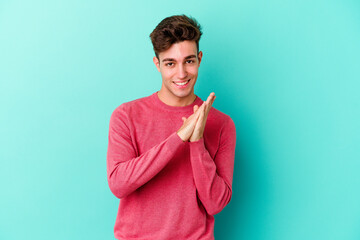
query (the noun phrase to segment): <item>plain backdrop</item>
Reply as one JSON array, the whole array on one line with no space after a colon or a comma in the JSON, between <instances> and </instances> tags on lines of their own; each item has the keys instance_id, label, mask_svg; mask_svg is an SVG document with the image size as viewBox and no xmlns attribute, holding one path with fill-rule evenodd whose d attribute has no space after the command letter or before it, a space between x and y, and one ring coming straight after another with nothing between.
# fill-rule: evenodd
<instances>
[{"instance_id":1,"label":"plain backdrop","mask_svg":"<svg viewBox=\"0 0 360 240\"><path fill-rule=\"evenodd\" d=\"M113 230L119 201L109 190L106 177L106 157L109 118L113 110L122 103L152 94L161 88L161 78L152 61L154 55L149 34L163 18L177 14L185 14L195 17L204 28L200 48L204 54L195 91L204 100L212 90L217 96L214 107L231 116L237 127L237 141L232 200L222 212L215 216L215 239L274 240L360 240L360 97L360 2L355 0L324 0L284 1L276 0L188 1L122 1L118 0L88 1L71 0L33 1L2 0L0 6L0 240L41 239L114 239Z\"/></svg>"}]
</instances>

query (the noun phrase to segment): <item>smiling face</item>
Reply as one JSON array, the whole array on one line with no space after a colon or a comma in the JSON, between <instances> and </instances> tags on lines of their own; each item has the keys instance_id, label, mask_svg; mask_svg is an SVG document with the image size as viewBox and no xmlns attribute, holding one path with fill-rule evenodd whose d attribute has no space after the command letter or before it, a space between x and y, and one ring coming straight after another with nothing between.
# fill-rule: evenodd
<instances>
[{"instance_id":1,"label":"smiling face","mask_svg":"<svg viewBox=\"0 0 360 240\"><path fill-rule=\"evenodd\" d=\"M156 57L152 58L155 64L162 77L162 86L158 94L159 98L165 103L172 106L185 106L191 104L195 99L194 89L202 56L201 50L197 55L197 46L195 42L186 40L174 44L167 50L159 53L159 59Z\"/></svg>"}]
</instances>

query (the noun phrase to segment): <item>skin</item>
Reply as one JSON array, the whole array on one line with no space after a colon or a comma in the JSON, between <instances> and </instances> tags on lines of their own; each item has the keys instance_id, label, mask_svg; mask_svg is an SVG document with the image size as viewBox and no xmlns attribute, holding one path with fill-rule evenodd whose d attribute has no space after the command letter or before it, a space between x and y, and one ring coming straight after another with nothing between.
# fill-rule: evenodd
<instances>
[{"instance_id":1,"label":"skin","mask_svg":"<svg viewBox=\"0 0 360 240\"><path fill-rule=\"evenodd\" d=\"M168 105L173 106L186 106L192 103L195 99L194 88L198 74L198 69L200 65L202 57L202 52L197 53L197 47L195 41L184 41L175 43L167 50L159 53L159 59L156 57L152 58L156 67L161 74L162 78L162 85L158 95L159 99ZM174 82L184 82L187 80L191 80L186 88L177 88Z\"/></svg>"},{"instance_id":2,"label":"skin","mask_svg":"<svg viewBox=\"0 0 360 240\"><path fill-rule=\"evenodd\" d=\"M208 97L206 101L205 100L199 108L196 104L194 107L194 113L187 118L183 117L182 116L183 124L181 127L177 132L179 136L183 141L187 141L194 142L200 140L203 136L204 131L207 118L209 112L216 97L214 93L212 91Z\"/></svg>"},{"instance_id":3,"label":"skin","mask_svg":"<svg viewBox=\"0 0 360 240\"><path fill-rule=\"evenodd\" d=\"M198 70L202 57L202 52L197 53L197 47L195 41L183 41L174 44L167 50L159 53L159 60L156 56L153 59L155 65L162 77L162 86L158 94L159 99L169 106L186 106L192 104L196 98L194 92L194 88L198 74ZM192 142L200 140L202 138L208 114L216 97L213 91L200 107L196 105L194 107L194 113L187 118L183 117L182 116L183 124L177 133L182 140ZM185 88L178 88L174 82L184 82L190 80L188 84Z\"/></svg>"}]
</instances>

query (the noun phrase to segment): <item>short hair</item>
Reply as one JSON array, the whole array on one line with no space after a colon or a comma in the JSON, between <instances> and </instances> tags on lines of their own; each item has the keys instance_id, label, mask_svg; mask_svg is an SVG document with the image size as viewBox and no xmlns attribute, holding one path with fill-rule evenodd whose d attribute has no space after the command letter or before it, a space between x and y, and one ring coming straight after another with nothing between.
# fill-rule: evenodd
<instances>
[{"instance_id":1,"label":"short hair","mask_svg":"<svg viewBox=\"0 0 360 240\"><path fill-rule=\"evenodd\" d=\"M188 40L196 42L198 54L199 52L199 41L202 34L201 27L195 18L189 17L183 14L184 15L174 15L166 18L161 21L156 27L150 35L156 57L159 58L159 53L163 52L170 48L172 44L183 41Z\"/></svg>"}]
</instances>

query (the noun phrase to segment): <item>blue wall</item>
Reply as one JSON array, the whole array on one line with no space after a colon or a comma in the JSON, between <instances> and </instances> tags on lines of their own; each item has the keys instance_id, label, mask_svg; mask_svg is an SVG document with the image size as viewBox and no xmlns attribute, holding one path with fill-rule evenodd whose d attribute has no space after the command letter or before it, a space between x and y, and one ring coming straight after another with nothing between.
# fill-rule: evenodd
<instances>
[{"instance_id":1,"label":"blue wall","mask_svg":"<svg viewBox=\"0 0 360 240\"><path fill-rule=\"evenodd\" d=\"M148 95L161 88L161 78L152 61L153 53L149 35L158 22L167 16L184 13L195 17L202 24L204 33L200 45L204 55L195 92L203 99L213 90L217 96L214 107L230 115L235 120L238 140L231 202L216 218L215 239L278 240L360 240L360 123L360 2L351 0L295 1L201 1L72 1L15 1L0 1L0 207L0 239L113 239L113 229L119 200L111 194L106 181L106 157L109 116L117 106L124 102Z\"/></svg>"}]
</instances>

